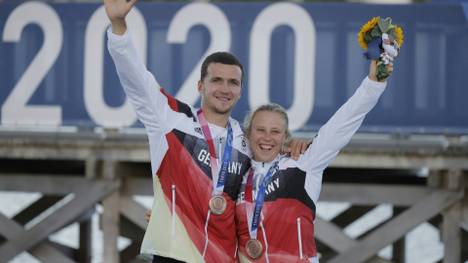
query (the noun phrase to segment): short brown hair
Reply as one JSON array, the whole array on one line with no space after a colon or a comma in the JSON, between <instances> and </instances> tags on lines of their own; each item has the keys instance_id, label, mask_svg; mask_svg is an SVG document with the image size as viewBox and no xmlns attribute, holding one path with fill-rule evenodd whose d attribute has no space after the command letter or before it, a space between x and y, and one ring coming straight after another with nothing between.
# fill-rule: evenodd
<instances>
[{"instance_id":1,"label":"short brown hair","mask_svg":"<svg viewBox=\"0 0 468 263\"><path fill-rule=\"evenodd\" d=\"M208 66L212 63L217 63L229 65L233 65L238 66L241 70L241 84L244 76L244 70L242 65L238 59L232 54L228 52L216 52L206 57L202 64L201 68L200 77L200 81L203 81L207 74Z\"/></svg>"}]
</instances>

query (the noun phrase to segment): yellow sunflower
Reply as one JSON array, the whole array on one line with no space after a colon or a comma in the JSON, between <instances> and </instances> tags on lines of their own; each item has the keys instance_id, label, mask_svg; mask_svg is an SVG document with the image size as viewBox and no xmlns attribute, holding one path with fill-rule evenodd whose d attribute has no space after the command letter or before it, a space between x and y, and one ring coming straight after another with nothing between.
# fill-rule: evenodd
<instances>
[{"instance_id":1,"label":"yellow sunflower","mask_svg":"<svg viewBox=\"0 0 468 263\"><path fill-rule=\"evenodd\" d=\"M358 42L361 48L362 48L365 50L367 50L368 46L366 41L365 40L365 36L367 32L371 30L377 25L380 20L380 17L374 17L365 24L362 27L358 34Z\"/></svg>"},{"instance_id":2,"label":"yellow sunflower","mask_svg":"<svg viewBox=\"0 0 468 263\"><path fill-rule=\"evenodd\" d=\"M400 49L403 44L404 40L404 38L403 29L401 27L397 26L395 30L396 41L400 47Z\"/></svg>"}]
</instances>

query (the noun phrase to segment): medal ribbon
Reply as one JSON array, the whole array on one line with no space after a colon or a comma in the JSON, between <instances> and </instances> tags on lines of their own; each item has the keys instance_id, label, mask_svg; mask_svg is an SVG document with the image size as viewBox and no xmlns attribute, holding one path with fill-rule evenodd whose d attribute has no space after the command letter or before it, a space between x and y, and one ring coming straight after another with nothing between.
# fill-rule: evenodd
<instances>
[{"instance_id":1,"label":"medal ribbon","mask_svg":"<svg viewBox=\"0 0 468 263\"><path fill-rule=\"evenodd\" d=\"M232 152L232 148L233 134L232 128L230 123L228 120L227 129L227 138L226 143L224 148L224 152L222 160L221 168L219 171L217 183L213 183L213 188L212 196L219 195L223 192L225 184L229 175L228 172L228 167ZM208 145L210 156L210 162L212 178L218 173L218 165L215 148L209 126L201 108L197 112L198 119L206 141Z\"/></svg>"},{"instance_id":2,"label":"medal ribbon","mask_svg":"<svg viewBox=\"0 0 468 263\"><path fill-rule=\"evenodd\" d=\"M262 182L259 187L256 195L254 212L249 226L249 232L251 239L257 239L257 233L258 227L260 222L261 212L263 206L265 195L265 190L272 176L276 170L278 166L278 161L276 161L269 169L263 178ZM253 178L253 171L251 167L248 176L245 193L245 199L248 201L252 200ZM248 213L246 213L246 214L248 218Z\"/></svg>"}]
</instances>

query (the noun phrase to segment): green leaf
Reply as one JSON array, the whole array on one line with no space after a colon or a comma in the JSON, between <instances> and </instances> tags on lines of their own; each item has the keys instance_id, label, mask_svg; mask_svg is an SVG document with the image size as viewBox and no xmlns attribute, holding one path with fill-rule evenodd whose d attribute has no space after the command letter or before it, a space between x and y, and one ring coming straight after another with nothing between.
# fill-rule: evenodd
<instances>
[{"instance_id":1,"label":"green leaf","mask_svg":"<svg viewBox=\"0 0 468 263\"><path fill-rule=\"evenodd\" d=\"M364 39L366 43L368 43L372 41L372 35L371 37L370 33L366 33L364 36Z\"/></svg>"},{"instance_id":2,"label":"green leaf","mask_svg":"<svg viewBox=\"0 0 468 263\"><path fill-rule=\"evenodd\" d=\"M378 25L379 29L383 32L384 32L386 26L385 25L385 21L381 19L380 21L379 19Z\"/></svg>"},{"instance_id":3,"label":"green leaf","mask_svg":"<svg viewBox=\"0 0 468 263\"><path fill-rule=\"evenodd\" d=\"M380 37L382 34L379 28L380 27L375 27L371 30L370 34L372 38L376 37Z\"/></svg>"},{"instance_id":4,"label":"green leaf","mask_svg":"<svg viewBox=\"0 0 468 263\"><path fill-rule=\"evenodd\" d=\"M388 31L387 34L388 34L390 39L394 41L395 39L396 41L396 35L395 28L397 27L394 27Z\"/></svg>"},{"instance_id":5,"label":"green leaf","mask_svg":"<svg viewBox=\"0 0 468 263\"><path fill-rule=\"evenodd\" d=\"M378 23L379 29L380 27L381 32L385 33L390 29L392 25L392 21L390 17L388 17L383 20L381 19Z\"/></svg>"}]
</instances>

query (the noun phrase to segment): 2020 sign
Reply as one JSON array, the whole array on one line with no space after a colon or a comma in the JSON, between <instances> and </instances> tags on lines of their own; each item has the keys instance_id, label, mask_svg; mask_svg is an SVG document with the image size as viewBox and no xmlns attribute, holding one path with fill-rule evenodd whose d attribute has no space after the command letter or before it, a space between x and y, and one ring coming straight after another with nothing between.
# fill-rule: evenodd
<instances>
[{"instance_id":1,"label":"2020 sign","mask_svg":"<svg viewBox=\"0 0 468 263\"><path fill-rule=\"evenodd\" d=\"M210 53L221 50L230 51L234 42L248 40L248 65L246 72L248 76L247 90L243 91L243 97L247 95L248 107L253 108L261 104L270 102L270 88L271 46L273 30L281 26L288 26L294 35L294 70L292 86L294 96L287 110L290 117L290 128L294 130L303 126L310 118L314 105L315 57L316 33L313 20L307 11L299 5L291 3L278 3L265 6L256 16L250 27L250 33L241 40L233 38L232 28L234 24L242 22L242 17L229 18L219 6L208 3L191 3L179 7L168 24L165 40L167 44L187 44L187 37L192 28L202 26L208 31L210 38L208 47L176 92L176 98L193 105L198 99L198 93L195 87L203 58ZM19 42L26 27L32 24L38 25L43 34L43 44L13 87L5 87L10 91L1 106L1 125L34 125L63 126L63 109L68 105L32 105L29 101L56 62L64 45L65 26L58 13L59 8L40 2L26 2L15 7L8 15L3 27L2 42L15 43ZM92 15L87 19L83 37L83 50L82 81L83 101L86 114L96 126L113 127L131 127L136 121L136 116L127 99L118 106L108 106L104 91L104 67L110 67L104 62L106 34L109 23L103 6L95 5ZM158 23L158 17L144 16L141 10L145 5L137 5L130 13L127 20L141 60L148 60L148 23ZM150 47L158 50L158 45Z\"/></svg>"}]
</instances>

